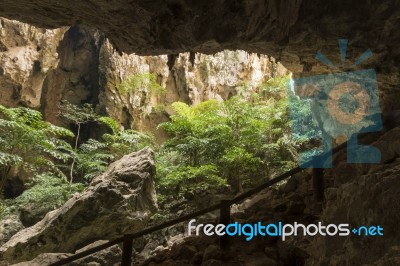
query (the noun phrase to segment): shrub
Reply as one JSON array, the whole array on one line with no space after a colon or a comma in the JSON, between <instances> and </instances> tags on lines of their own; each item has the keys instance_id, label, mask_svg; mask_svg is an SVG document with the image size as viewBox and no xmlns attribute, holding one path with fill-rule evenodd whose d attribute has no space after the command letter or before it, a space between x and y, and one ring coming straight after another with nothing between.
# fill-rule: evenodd
<instances>
[{"instance_id":1,"label":"shrub","mask_svg":"<svg viewBox=\"0 0 400 266\"><path fill-rule=\"evenodd\" d=\"M0 218L6 214L12 213L18 211L21 207L25 207L29 205L29 208L36 209L34 208L46 210L45 213L59 207L63 204L76 192L81 192L84 188L83 184L79 183L70 184L66 181L57 177L50 173L45 173L35 176L30 184L30 188L26 190L19 196L13 200L3 201L3 203L0 202L0 207L3 211L0 210Z\"/></svg>"},{"instance_id":2,"label":"shrub","mask_svg":"<svg viewBox=\"0 0 400 266\"><path fill-rule=\"evenodd\" d=\"M72 149L70 144L62 139L66 137L74 137L73 133L64 128L55 126L43 120L42 113L28 108L21 107L17 108L6 108L0 104L0 166L2 181L8 176L12 168L18 167L27 172L39 173L47 171L59 176L65 177L59 166L56 162L66 162L71 156ZM0 188L2 188L2 182L0 182Z\"/></svg>"}]
</instances>

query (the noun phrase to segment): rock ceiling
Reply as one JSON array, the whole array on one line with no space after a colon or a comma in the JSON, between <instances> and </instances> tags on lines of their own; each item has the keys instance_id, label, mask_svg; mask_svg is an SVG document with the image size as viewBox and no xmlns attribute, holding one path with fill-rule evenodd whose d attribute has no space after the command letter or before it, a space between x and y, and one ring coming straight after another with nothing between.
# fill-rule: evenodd
<instances>
[{"instance_id":1,"label":"rock ceiling","mask_svg":"<svg viewBox=\"0 0 400 266\"><path fill-rule=\"evenodd\" d=\"M243 0L188 1L178 0L161 1L129 0L91 0L85 1L77 0L59 1L3 0L0 9L0 16L25 22L41 27L50 28L80 24L84 24L103 31L118 51L143 55L174 54L186 51L212 53L226 49L239 49L271 55L279 60L296 75L309 75L328 72L327 68L315 60L315 52L320 49L334 64L340 64L339 50L337 44L337 39L344 38L350 40L347 55L348 67L369 47L375 55L360 68L373 68L377 70L384 109L400 109L395 100L400 94L396 88L400 80L398 72L400 53L398 46L400 39L400 5L398 1L384 1L284 0L247 1Z\"/></svg>"}]
</instances>

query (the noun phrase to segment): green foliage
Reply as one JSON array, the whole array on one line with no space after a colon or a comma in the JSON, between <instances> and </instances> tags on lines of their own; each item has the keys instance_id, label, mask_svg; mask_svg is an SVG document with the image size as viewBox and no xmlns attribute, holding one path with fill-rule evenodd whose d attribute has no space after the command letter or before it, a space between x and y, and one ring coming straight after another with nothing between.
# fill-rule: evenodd
<instances>
[{"instance_id":1,"label":"green foliage","mask_svg":"<svg viewBox=\"0 0 400 266\"><path fill-rule=\"evenodd\" d=\"M118 134L116 133L120 132L120 126L117 121L109 117L103 117L105 116L98 118L98 120L97 121L105 125L109 128L111 129L113 134Z\"/></svg>"},{"instance_id":2,"label":"green foliage","mask_svg":"<svg viewBox=\"0 0 400 266\"><path fill-rule=\"evenodd\" d=\"M253 154L247 151L243 148L237 147L233 147L229 149L227 149L226 153L222 156L221 161L226 167L228 169L238 169L238 171L244 171L242 172L251 171L252 169L256 169L262 162L261 159L257 157Z\"/></svg>"},{"instance_id":3,"label":"green foliage","mask_svg":"<svg viewBox=\"0 0 400 266\"><path fill-rule=\"evenodd\" d=\"M20 206L25 206L29 204L32 208L41 208L50 210L58 208L63 204L76 192L81 192L84 188L83 184L80 183L70 184L64 180L54 176L48 173L44 173L36 176L31 184L30 188L26 190L19 196L13 200L6 202L9 204L0 203L0 217L5 214L17 211Z\"/></svg>"},{"instance_id":4,"label":"green foliage","mask_svg":"<svg viewBox=\"0 0 400 266\"><path fill-rule=\"evenodd\" d=\"M167 174L165 178L161 179L159 186L162 187L174 187L178 193L182 194L189 191L193 191L197 189L208 189L212 187L217 187L226 184L226 180L220 177L218 172L218 168L214 165L202 165L197 167L185 166L179 166L173 169Z\"/></svg>"},{"instance_id":5,"label":"green foliage","mask_svg":"<svg viewBox=\"0 0 400 266\"><path fill-rule=\"evenodd\" d=\"M297 156L297 144L291 141L289 118L286 95L286 84L288 77L268 82L271 94L254 96L251 103L246 99L236 96L222 103L215 100L206 101L192 107L180 102L171 104L175 113L170 117L171 121L160 124L159 128L163 129L172 136L164 145L164 151L175 153L177 158L170 167L163 165L163 168L169 169L175 165L181 165L170 173L164 173L161 169L160 183L171 187L180 180L190 180L188 176L181 172L189 170L191 176L195 174L193 167L205 170L200 167L212 165L216 176L222 177L230 183L234 190L240 191L242 182L250 185L277 173L282 172L292 165Z\"/></svg>"},{"instance_id":6,"label":"green foliage","mask_svg":"<svg viewBox=\"0 0 400 266\"><path fill-rule=\"evenodd\" d=\"M87 142L82 144L79 148L75 155L76 161L76 168L75 170L77 175L83 177L85 180L90 181L95 177L105 171L109 163L114 159L113 155L108 153L107 144L90 138Z\"/></svg>"},{"instance_id":7,"label":"green foliage","mask_svg":"<svg viewBox=\"0 0 400 266\"><path fill-rule=\"evenodd\" d=\"M21 107L17 108L7 108L0 105L0 167L2 171L2 178L7 176L12 167L19 167L27 171L37 172L50 171L60 176L64 175L55 162L59 161L63 162L67 161L70 157L71 146L61 138L68 137L73 137L73 133L63 128L55 126L43 120L42 113L28 108Z\"/></svg>"},{"instance_id":8,"label":"green foliage","mask_svg":"<svg viewBox=\"0 0 400 266\"><path fill-rule=\"evenodd\" d=\"M67 101L63 101L59 106L60 111L59 115L69 120L74 123L77 127L77 132L73 152L74 156L70 168L70 183L74 182L73 181L74 175L74 168L76 161L79 156L78 151L77 153L81 129L81 125L97 119L98 117L92 105L86 103L81 106L76 105L72 104Z\"/></svg>"},{"instance_id":9,"label":"green foliage","mask_svg":"<svg viewBox=\"0 0 400 266\"><path fill-rule=\"evenodd\" d=\"M133 130L124 130L120 129L119 125L116 121L109 117L100 117L97 121L107 126L112 132L103 134L100 140L90 139L85 143L81 144L75 155L77 164L77 173L88 181L106 170L107 166L112 162L119 159L124 155L141 149L147 146L151 146L154 144L154 140L152 136Z\"/></svg>"},{"instance_id":10,"label":"green foliage","mask_svg":"<svg viewBox=\"0 0 400 266\"><path fill-rule=\"evenodd\" d=\"M178 152L162 150L157 153L156 159L157 173L156 177L157 195L159 203L165 202L177 196L182 196L189 192L191 193L197 190L203 190L213 188L219 188L226 185L226 180L219 175L219 171L217 166L212 164L197 166L198 167L183 165L181 161L182 157Z\"/></svg>"},{"instance_id":11,"label":"green foliage","mask_svg":"<svg viewBox=\"0 0 400 266\"><path fill-rule=\"evenodd\" d=\"M151 95L164 93L165 92L165 88L160 85L157 81L157 76L153 73L146 72L144 73L140 73L129 76L127 79L120 83L117 87L117 89L123 92L134 92L142 90L149 90L150 94Z\"/></svg>"},{"instance_id":12,"label":"green foliage","mask_svg":"<svg viewBox=\"0 0 400 266\"><path fill-rule=\"evenodd\" d=\"M287 76L280 76L275 78L274 78L267 81L261 85L261 89L263 97L268 97L268 98L272 97L279 100L279 99L286 98L286 90L282 89L286 87L288 82L289 82L289 77Z\"/></svg>"},{"instance_id":13,"label":"green foliage","mask_svg":"<svg viewBox=\"0 0 400 266\"><path fill-rule=\"evenodd\" d=\"M18 197L15 199L15 203L22 205L29 203L40 205L46 204L47 205L54 209L60 206L67 200L76 192L81 192L84 188L83 184L79 183L70 184L64 180L51 175L47 173L36 176L34 179L33 186L25 191Z\"/></svg>"},{"instance_id":14,"label":"green foliage","mask_svg":"<svg viewBox=\"0 0 400 266\"><path fill-rule=\"evenodd\" d=\"M81 106L76 105L64 100L59 106L60 113L58 114L61 116L76 124L77 125L87 123L87 122L97 120L98 116L94 110L93 106L90 104L86 103Z\"/></svg>"}]
</instances>

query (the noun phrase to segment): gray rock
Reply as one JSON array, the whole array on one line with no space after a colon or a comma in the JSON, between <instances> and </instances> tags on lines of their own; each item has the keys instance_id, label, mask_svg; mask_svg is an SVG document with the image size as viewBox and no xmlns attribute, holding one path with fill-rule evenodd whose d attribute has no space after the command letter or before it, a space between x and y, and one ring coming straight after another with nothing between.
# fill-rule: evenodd
<instances>
[{"instance_id":1,"label":"gray rock","mask_svg":"<svg viewBox=\"0 0 400 266\"><path fill-rule=\"evenodd\" d=\"M200 251L195 254L194 255L190 262L192 264L196 265L200 265L202 263L203 257L203 252Z\"/></svg>"},{"instance_id":2,"label":"gray rock","mask_svg":"<svg viewBox=\"0 0 400 266\"><path fill-rule=\"evenodd\" d=\"M1 219L0 224L0 245L3 244L9 240L13 235L19 231L24 228L24 227L19 219L18 215L14 214L10 214Z\"/></svg>"},{"instance_id":3,"label":"gray rock","mask_svg":"<svg viewBox=\"0 0 400 266\"><path fill-rule=\"evenodd\" d=\"M268 246L266 246L264 250L264 252L269 258L273 258L276 259L277 257L278 252L276 247Z\"/></svg>"},{"instance_id":4,"label":"gray rock","mask_svg":"<svg viewBox=\"0 0 400 266\"><path fill-rule=\"evenodd\" d=\"M157 208L153 179L155 172L153 153L151 149L147 148L138 152L127 155L110 165L107 171L94 179L89 187L83 192L74 196L61 207L49 213L38 223L19 232L0 248L1 256L10 262L18 262L32 259L41 253L72 252L81 247L100 239L106 240L113 239L124 234L133 232L143 229L147 221Z\"/></svg>"},{"instance_id":5,"label":"gray rock","mask_svg":"<svg viewBox=\"0 0 400 266\"><path fill-rule=\"evenodd\" d=\"M200 265L205 266L217 266L226 265L226 263L220 260L211 259L206 261L205 261Z\"/></svg>"},{"instance_id":6,"label":"gray rock","mask_svg":"<svg viewBox=\"0 0 400 266\"><path fill-rule=\"evenodd\" d=\"M205 249L203 257L203 261L206 261L212 259L220 259L222 254L222 253L219 247L215 245L210 245Z\"/></svg>"},{"instance_id":7,"label":"gray rock","mask_svg":"<svg viewBox=\"0 0 400 266\"><path fill-rule=\"evenodd\" d=\"M64 259L68 257L73 254L63 253L45 253L41 254L34 259L30 261L22 262L13 265L16 266L39 266L48 265L52 263L54 263L62 259Z\"/></svg>"},{"instance_id":8,"label":"gray rock","mask_svg":"<svg viewBox=\"0 0 400 266\"><path fill-rule=\"evenodd\" d=\"M121 260L122 252L118 244L108 248L68 264L68 265L72 266L76 266L85 265L85 266L92 265L92 266L99 265L113 265L118 264ZM68 253L44 253L39 255L34 259L30 261L22 262L15 264L17 266L41 266L51 264L74 254ZM75 252L78 253L102 244L107 241L99 240L80 249Z\"/></svg>"},{"instance_id":9,"label":"gray rock","mask_svg":"<svg viewBox=\"0 0 400 266\"><path fill-rule=\"evenodd\" d=\"M37 206L37 204L28 204L30 203L20 207L20 214L19 216L20 220L25 227L28 227L33 225L43 219L46 214L54 209L50 207L46 206Z\"/></svg>"},{"instance_id":10,"label":"gray rock","mask_svg":"<svg viewBox=\"0 0 400 266\"><path fill-rule=\"evenodd\" d=\"M296 178L294 177L289 178L288 180L282 189L283 192L286 193L294 192L296 189L298 185L298 182Z\"/></svg>"},{"instance_id":11,"label":"gray rock","mask_svg":"<svg viewBox=\"0 0 400 266\"><path fill-rule=\"evenodd\" d=\"M335 188L327 188L325 191L325 198L327 201L330 200L334 200L336 199L337 189Z\"/></svg>"},{"instance_id":12,"label":"gray rock","mask_svg":"<svg viewBox=\"0 0 400 266\"><path fill-rule=\"evenodd\" d=\"M246 262L245 263L244 265L247 266L275 266L277 265L277 261L266 256L260 255L256 255L258 256L255 256Z\"/></svg>"},{"instance_id":13,"label":"gray rock","mask_svg":"<svg viewBox=\"0 0 400 266\"><path fill-rule=\"evenodd\" d=\"M182 259L191 260L193 257L197 252L197 251L196 247L189 245L173 245L171 249L170 256L174 259L180 258Z\"/></svg>"}]
</instances>

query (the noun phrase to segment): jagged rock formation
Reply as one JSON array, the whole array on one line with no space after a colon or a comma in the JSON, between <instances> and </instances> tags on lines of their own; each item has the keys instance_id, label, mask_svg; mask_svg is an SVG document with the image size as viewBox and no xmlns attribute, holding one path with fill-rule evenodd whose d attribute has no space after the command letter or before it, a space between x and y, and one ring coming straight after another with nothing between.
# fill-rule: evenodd
<instances>
[{"instance_id":1,"label":"jagged rock formation","mask_svg":"<svg viewBox=\"0 0 400 266\"><path fill-rule=\"evenodd\" d=\"M59 62L59 57L57 50L60 42L68 28L65 27L53 30L47 30L18 22L4 19L0 19L0 34L1 38L0 43L0 103L11 107L19 105L23 105L34 108L38 108L40 104L42 89L44 81L49 71L56 67Z\"/></svg>"},{"instance_id":2,"label":"jagged rock formation","mask_svg":"<svg viewBox=\"0 0 400 266\"><path fill-rule=\"evenodd\" d=\"M7 215L6 217L2 217L1 221L0 222L0 245L2 245L10 239L14 234L23 229L25 228L19 219L18 215Z\"/></svg>"},{"instance_id":3,"label":"jagged rock formation","mask_svg":"<svg viewBox=\"0 0 400 266\"><path fill-rule=\"evenodd\" d=\"M348 71L351 64L369 47L375 55L370 60L355 69L372 68L377 71L380 101L383 112L400 109L398 85L400 81L399 60L400 51L398 47L400 36L398 28L400 10L398 1L348 1L344 0L260 1L220 1L216 2L202 1L115 1L111 2L103 0L94 1L17 1L5 0L0 8L0 15L32 23L38 26L53 28L69 25L84 24L101 30L114 46L120 51L147 55L170 54L170 65L174 65L179 52L199 52L212 53L228 49L238 49L267 54L276 58L296 76L303 76L326 73L332 71L315 60L315 52L320 49L335 65L341 65L337 38L348 38L350 42L347 54L348 60L344 69ZM367 168L342 164L329 174L326 209L319 218L328 220L333 217L370 223L379 223L394 234L385 243L368 239L339 241L315 240L319 245L313 247L309 245L310 239L301 239L288 248L278 243L278 248L272 250L284 263L303 262L308 258L309 264L319 265L323 263L354 264L363 263L381 265L398 264L398 227L390 222L398 220L398 177L398 151L392 140L383 147L393 154L382 166ZM291 206L309 205L310 197L299 199L298 194L303 190L297 188L286 196L296 198ZM212 246L205 261L219 265L222 259ZM310 182L307 183L305 194L310 192ZM368 256L363 255L364 246L368 251ZM268 249L268 259L274 256ZM370 247L377 247L374 252L369 251ZM126 116L132 115L127 107ZM295 211L299 208L285 206ZM320 254L331 256L323 259Z\"/></svg>"},{"instance_id":4,"label":"jagged rock formation","mask_svg":"<svg viewBox=\"0 0 400 266\"><path fill-rule=\"evenodd\" d=\"M126 128L132 128L159 133L155 129L158 123L169 118L166 106L175 101L182 101L192 105L211 98L226 99L244 89L256 89L271 77L287 74L287 70L273 59L265 55L259 55L242 51L225 51L212 55L193 53L183 53L175 56L172 64L167 55L155 56L142 56L117 53L112 45L104 37L102 33L82 25L51 30L46 30L15 21L1 19L3 25L1 29L3 48L0 52L0 64L3 73L0 77L1 93L0 104L8 106L24 105L41 110L49 122L68 126L58 115L58 105L62 99L75 104L90 103L96 105L97 110L114 118ZM157 78L157 82L167 89L165 94L152 95L146 87L127 93L121 92L116 86L130 77L142 73L153 73ZM83 126L83 139L92 134L89 127Z\"/></svg>"},{"instance_id":5,"label":"jagged rock formation","mask_svg":"<svg viewBox=\"0 0 400 266\"><path fill-rule=\"evenodd\" d=\"M155 129L159 122L168 120L168 105L176 101L182 101L192 105L210 99L226 100L233 95L259 89L262 84L272 77L288 74L287 70L273 59L265 55L259 55L242 51L225 51L212 55L184 53L177 55L173 65L168 66L168 56L156 56L118 55L108 43L101 48L100 62L101 84L102 91L99 97L100 107L105 109L108 114L116 119L124 126L157 133ZM139 73L152 73L156 75L158 81L167 91L163 94L150 94L148 87L128 93L124 93L117 89L117 85L128 78Z\"/></svg>"},{"instance_id":6,"label":"jagged rock formation","mask_svg":"<svg viewBox=\"0 0 400 266\"><path fill-rule=\"evenodd\" d=\"M398 1L387 0L378 2L318 0L281 1L277 0L259 1L226 0L215 2L196 1L192 2L178 1L126 1L120 0L111 2L104 0L94 2L72 1L55 2L50 0L37 2L5 0L0 10L0 16L19 20L43 27L55 28L67 25L85 24L102 31L118 51L143 55L176 54L189 51L211 54L226 49L238 49L271 55L296 75L305 73L306 75L331 71L315 60L315 52L320 49L337 65L341 65L337 40L344 37L350 39L350 47L348 51L349 67L362 52L369 48L374 52L375 56L361 68L369 67L377 69L381 92L381 103L385 111L400 108L396 100L400 93L396 88L400 80L398 65L399 51L397 44L400 40L398 28L400 10Z\"/></svg>"},{"instance_id":7,"label":"jagged rock formation","mask_svg":"<svg viewBox=\"0 0 400 266\"><path fill-rule=\"evenodd\" d=\"M42 110L47 120L51 122L59 122L57 105L62 98L76 104L83 102L95 103L99 93L97 73L98 63L98 48L103 39L95 36L97 32L84 27L67 27L51 30L36 27L26 24L1 18L0 23L1 46L0 53L0 81L1 91L0 104L10 107L25 106Z\"/></svg>"},{"instance_id":8,"label":"jagged rock formation","mask_svg":"<svg viewBox=\"0 0 400 266\"><path fill-rule=\"evenodd\" d=\"M88 265L119 265L120 259L122 252L121 248L117 245L108 248L94 254L94 255L83 258L68 264L69 266ZM73 254L71 253L43 253L38 256L34 259L30 261L22 262L13 265L15 266L38 266L49 265L67 257ZM101 244L105 243L107 241L97 241L76 251L76 253L81 252Z\"/></svg>"},{"instance_id":9,"label":"jagged rock formation","mask_svg":"<svg viewBox=\"0 0 400 266\"><path fill-rule=\"evenodd\" d=\"M153 180L155 170L153 152L147 148L138 152L127 155L112 164L105 173L95 178L86 190L70 199L60 208L48 213L40 222L19 232L0 248L1 257L10 262L17 262L31 259L42 253L51 252L71 252L97 240L104 239L112 239L127 233L137 231L143 228L150 217L157 209Z\"/></svg>"}]
</instances>

